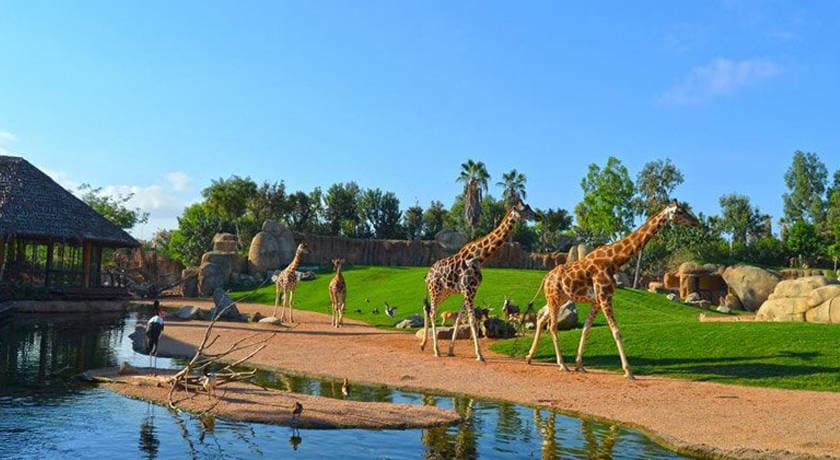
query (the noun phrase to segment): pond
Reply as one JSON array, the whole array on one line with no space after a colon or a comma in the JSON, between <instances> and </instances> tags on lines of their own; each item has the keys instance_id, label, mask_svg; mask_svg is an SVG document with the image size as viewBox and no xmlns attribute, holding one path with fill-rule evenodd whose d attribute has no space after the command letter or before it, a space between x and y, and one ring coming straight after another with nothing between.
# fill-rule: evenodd
<instances>
[{"instance_id":1,"label":"pond","mask_svg":"<svg viewBox=\"0 0 840 460\"><path fill-rule=\"evenodd\" d=\"M69 377L88 368L114 366L125 360L136 366L148 366L148 357L133 352L128 337L138 319L134 314L110 316L39 316L14 314L0 318L0 458L234 458L287 458L400 459L411 458L444 459L502 458L661 459L686 458L661 447L638 432L620 426L566 416L552 411L465 397L399 391L383 387L353 385L352 400L434 405L456 410L466 421L458 425L429 429L401 430L294 430L288 427L229 421L220 418L200 420L190 414L173 412L162 406L121 396L104 389L73 382ZM303 377L279 372L260 371L256 378L261 385L328 397L340 397L340 382ZM159 358L158 367L177 367L176 361Z\"/></svg>"}]
</instances>

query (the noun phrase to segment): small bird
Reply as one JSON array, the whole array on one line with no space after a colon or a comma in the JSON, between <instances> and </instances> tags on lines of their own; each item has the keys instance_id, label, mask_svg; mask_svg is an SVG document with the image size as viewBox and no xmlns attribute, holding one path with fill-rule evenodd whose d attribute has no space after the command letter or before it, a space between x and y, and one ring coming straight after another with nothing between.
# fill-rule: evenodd
<instances>
[{"instance_id":1,"label":"small bird","mask_svg":"<svg viewBox=\"0 0 840 460\"><path fill-rule=\"evenodd\" d=\"M364 312L362 310L357 308L358 309L353 310L356 312L354 313L361 314Z\"/></svg>"},{"instance_id":2,"label":"small bird","mask_svg":"<svg viewBox=\"0 0 840 460\"><path fill-rule=\"evenodd\" d=\"M202 376L201 382L202 388L208 393L208 397L215 396L215 391L217 380L216 373L209 373L205 371L203 378Z\"/></svg>"},{"instance_id":3,"label":"small bird","mask_svg":"<svg viewBox=\"0 0 840 460\"><path fill-rule=\"evenodd\" d=\"M293 408L292 413L292 420L296 422L297 421L298 421L304 409L302 404L298 401L296 401Z\"/></svg>"},{"instance_id":4,"label":"small bird","mask_svg":"<svg viewBox=\"0 0 840 460\"><path fill-rule=\"evenodd\" d=\"M370 299L369 298L365 298L365 302L368 303L370 303Z\"/></svg>"},{"instance_id":5,"label":"small bird","mask_svg":"<svg viewBox=\"0 0 840 460\"><path fill-rule=\"evenodd\" d=\"M350 392L350 388L349 383L347 378L345 377L342 384L341 389L342 394L346 397L349 397Z\"/></svg>"},{"instance_id":6,"label":"small bird","mask_svg":"<svg viewBox=\"0 0 840 460\"><path fill-rule=\"evenodd\" d=\"M389 317L393 318L397 307L391 307L386 301L385 304L385 314Z\"/></svg>"},{"instance_id":7,"label":"small bird","mask_svg":"<svg viewBox=\"0 0 840 460\"><path fill-rule=\"evenodd\" d=\"M379 314L380 312L378 308L373 308L371 311L372 314Z\"/></svg>"}]
</instances>

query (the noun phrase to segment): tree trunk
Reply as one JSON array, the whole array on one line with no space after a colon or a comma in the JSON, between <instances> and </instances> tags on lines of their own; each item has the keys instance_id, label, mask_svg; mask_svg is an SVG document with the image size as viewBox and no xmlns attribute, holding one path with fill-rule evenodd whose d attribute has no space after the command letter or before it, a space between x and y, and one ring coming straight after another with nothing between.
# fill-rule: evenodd
<instances>
[{"instance_id":1,"label":"tree trunk","mask_svg":"<svg viewBox=\"0 0 840 460\"><path fill-rule=\"evenodd\" d=\"M643 248L642 247L637 255L637 260L634 279L632 288L635 289L638 287L639 276L642 257L643 252Z\"/></svg>"}]
</instances>

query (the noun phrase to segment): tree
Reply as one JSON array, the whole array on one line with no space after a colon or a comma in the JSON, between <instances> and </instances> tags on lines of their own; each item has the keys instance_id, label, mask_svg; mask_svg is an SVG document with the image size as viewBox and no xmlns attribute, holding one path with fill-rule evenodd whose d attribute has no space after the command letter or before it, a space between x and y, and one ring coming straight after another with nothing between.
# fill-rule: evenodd
<instances>
[{"instance_id":1,"label":"tree","mask_svg":"<svg viewBox=\"0 0 840 460\"><path fill-rule=\"evenodd\" d=\"M311 232L315 230L317 226L317 206L314 204L311 196L302 191L298 191L288 196L288 212L285 217L285 222L292 230L300 232Z\"/></svg>"},{"instance_id":2,"label":"tree","mask_svg":"<svg viewBox=\"0 0 840 460\"><path fill-rule=\"evenodd\" d=\"M380 239L398 238L400 234L400 228L399 224L401 215L399 208L399 201L394 193L390 192L385 193L378 189L367 189L361 195L359 201L359 209L360 213L364 219L365 226L371 230L374 237Z\"/></svg>"},{"instance_id":3,"label":"tree","mask_svg":"<svg viewBox=\"0 0 840 460\"><path fill-rule=\"evenodd\" d=\"M636 186L636 211L640 217L647 219L654 215L668 205L671 195L676 187L684 182L684 178L682 174L670 160L671 159L653 161L646 163L637 175ZM636 257L636 267L633 284L634 289L638 286L643 250L640 250Z\"/></svg>"},{"instance_id":4,"label":"tree","mask_svg":"<svg viewBox=\"0 0 840 460\"><path fill-rule=\"evenodd\" d=\"M581 182L585 198L575 207L577 226L575 230L581 240L592 245L600 245L616 239L630 230L634 219L633 199L635 188L627 170L617 158L610 156L603 170L597 164L590 164L588 173Z\"/></svg>"},{"instance_id":5,"label":"tree","mask_svg":"<svg viewBox=\"0 0 840 460\"><path fill-rule=\"evenodd\" d=\"M567 210L563 209L550 209L536 211L537 219L536 227L540 244L540 250L545 251L550 251L559 250L558 243L560 239L562 232L567 230L571 227L572 219Z\"/></svg>"},{"instance_id":6,"label":"tree","mask_svg":"<svg viewBox=\"0 0 840 460\"><path fill-rule=\"evenodd\" d=\"M355 237L362 233L360 226L361 222L358 211L358 204L360 193L360 189L356 183L351 181L345 184L335 183L328 189L324 199L326 207L324 211L327 228L329 234L334 236L341 235L349 237Z\"/></svg>"},{"instance_id":7,"label":"tree","mask_svg":"<svg viewBox=\"0 0 840 460\"><path fill-rule=\"evenodd\" d=\"M461 163L461 172L456 181L464 184L463 198L464 204L464 215L467 223L474 233L481 216L481 205L483 194L487 192L488 188L488 181L490 177L483 162L476 162L470 159L465 163Z\"/></svg>"},{"instance_id":8,"label":"tree","mask_svg":"<svg viewBox=\"0 0 840 460\"><path fill-rule=\"evenodd\" d=\"M261 184L256 190L255 194L247 205L248 212L250 213L257 224L261 225L265 220L270 219L280 220L290 211L290 203L286 195L285 183L281 182L270 183L266 181Z\"/></svg>"},{"instance_id":9,"label":"tree","mask_svg":"<svg viewBox=\"0 0 840 460\"><path fill-rule=\"evenodd\" d=\"M407 239L411 240L420 238L423 231L423 208L417 203L414 205L406 209L403 215L403 220L402 224L406 234Z\"/></svg>"},{"instance_id":10,"label":"tree","mask_svg":"<svg viewBox=\"0 0 840 460\"><path fill-rule=\"evenodd\" d=\"M223 221L233 223L238 243L242 245L242 240L240 228L241 221L245 214L247 205L253 201L257 194L257 184L248 177L244 178L234 175L227 179L212 180L210 186L202 190L202 195L205 199L207 211L216 215Z\"/></svg>"},{"instance_id":11,"label":"tree","mask_svg":"<svg viewBox=\"0 0 840 460\"><path fill-rule=\"evenodd\" d=\"M826 189L827 175L827 169L815 153L804 153L800 151L796 151L791 165L784 176L785 183L790 192L783 194L784 208L784 222L790 224L802 220L815 225L819 225L823 222L825 211L822 196Z\"/></svg>"},{"instance_id":12,"label":"tree","mask_svg":"<svg viewBox=\"0 0 840 460\"><path fill-rule=\"evenodd\" d=\"M526 194L525 185L527 180L526 176L515 169L512 169L511 171L502 175L502 181L495 185L503 187L503 198L506 208L510 209L518 200L526 198Z\"/></svg>"},{"instance_id":13,"label":"tree","mask_svg":"<svg viewBox=\"0 0 840 460\"><path fill-rule=\"evenodd\" d=\"M785 245L792 254L796 254L801 258L812 258L818 254L822 245L814 225L810 224L802 219L800 219L793 224L788 230L786 236Z\"/></svg>"},{"instance_id":14,"label":"tree","mask_svg":"<svg viewBox=\"0 0 840 460\"><path fill-rule=\"evenodd\" d=\"M186 266L195 266L199 264L202 254L212 247L212 239L217 232L224 230L225 224L218 215L209 211L206 203L196 203L186 208L178 220L178 229L173 232L169 240L169 252L173 258Z\"/></svg>"},{"instance_id":15,"label":"tree","mask_svg":"<svg viewBox=\"0 0 840 460\"><path fill-rule=\"evenodd\" d=\"M729 234L731 238L731 242L746 245L760 238L768 235L767 223L770 219L770 215L762 214L758 208L751 205L749 197L733 193L728 195L721 196L719 200L722 216L716 221L722 232Z\"/></svg>"},{"instance_id":16,"label":"tree","mask_svg":"<svg viewBox=\"0 0 840 460\"><path fill-rule=\"evenodd\" d=\"M103 194L101 187L94 188L87 183L83 183L77 189L81 196L81 200L105 218L117 226L123 229L128 229L132 228L138 224L142 224L148 222L149 212L143 212L140 208L135 208L131 209L126 207L126 203L132 199L134 195L133 193L110 196Z\"/></svg>"},{"instance_id":17,"label":"tree","mask_svg":"<svg viewBox=\"0 0 840 460\"><path fill-rule=\"evenodd\" d=\"M827 248L828 255L833 258L836 272L838 259L840 259L840 169L834 174L834 184L830 189L828 195L828 201L825 225L827 235L826 239L833 242Z\"/></svg>"},{"instance_id":18,"label":"tree","mask_svg":"<svg viewBox=\"0 0 840 460\"><path fill-rule=\"evenodd\" d=\"M448 212L441 201L433 200L423 214L423 239L434 239L437 233L444 229L444 222L445 222Z\"/></svg>"}]
</instances>

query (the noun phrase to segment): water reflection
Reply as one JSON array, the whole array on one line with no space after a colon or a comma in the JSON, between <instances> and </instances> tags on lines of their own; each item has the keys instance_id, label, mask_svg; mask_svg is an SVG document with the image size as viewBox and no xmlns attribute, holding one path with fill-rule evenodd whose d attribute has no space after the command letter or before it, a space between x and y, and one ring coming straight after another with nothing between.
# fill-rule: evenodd
<instances>
[{"instance_id":1,"label":"water reflection","mask_svg":"<svg viewBox=\"0 0 840 460\"><path fill-rule=\"evenodd\" d=\"M140 426L140 432L139 447L142 452L144 452L146 459L157 459L160 442L155 432L155 426L154 422L155 414L154 414L156 405L149 402L147 405L147 413Z\"/></svg>"}]
</instances>

